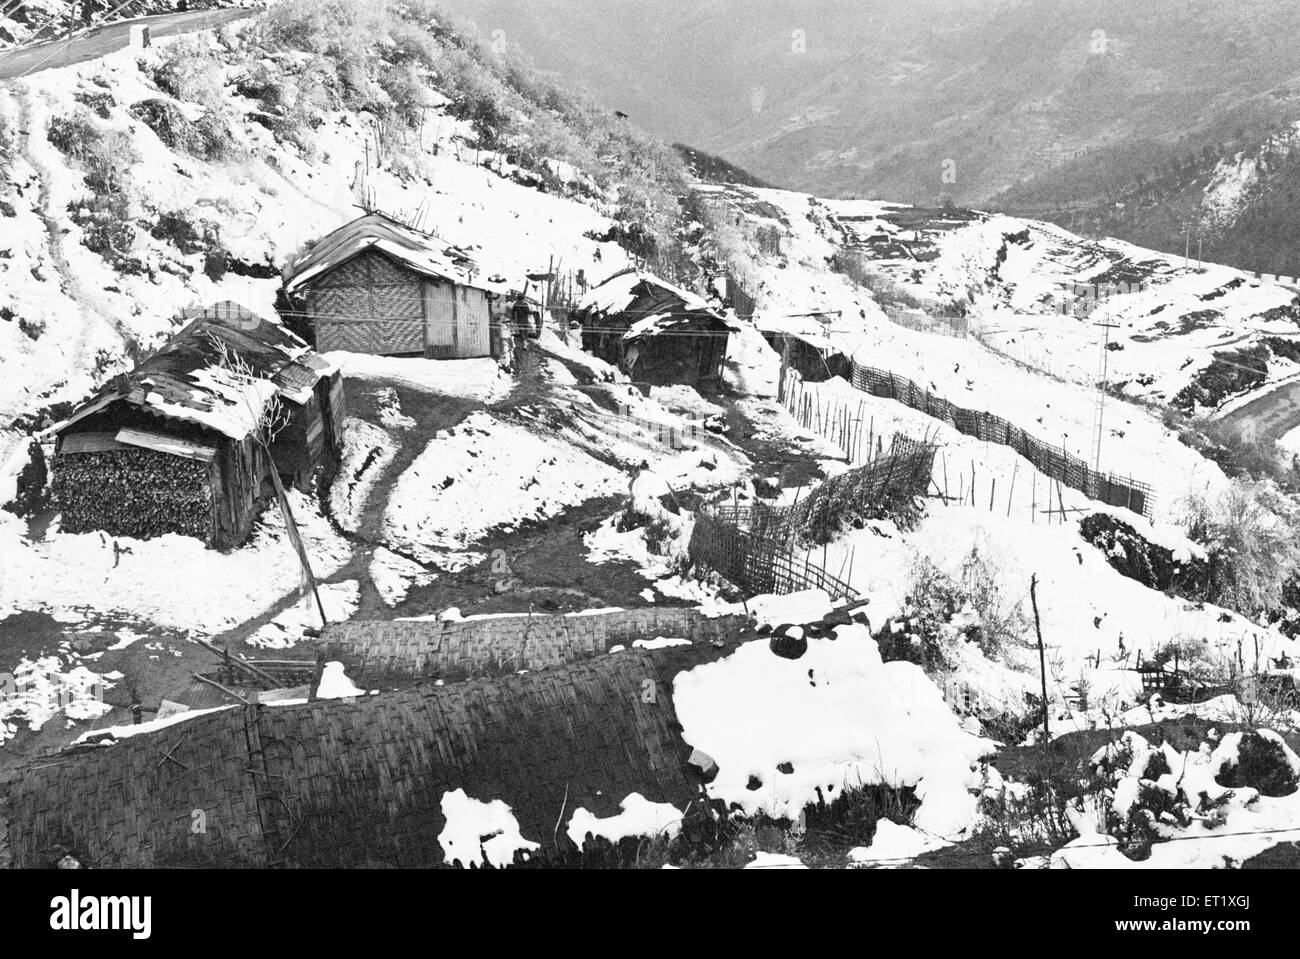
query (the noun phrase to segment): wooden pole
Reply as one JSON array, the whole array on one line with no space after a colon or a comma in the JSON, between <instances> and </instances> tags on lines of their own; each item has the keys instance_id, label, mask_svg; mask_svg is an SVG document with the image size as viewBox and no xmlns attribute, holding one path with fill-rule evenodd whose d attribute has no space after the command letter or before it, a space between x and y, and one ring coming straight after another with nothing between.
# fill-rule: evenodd
<instances>
[{"instance_id":1,"label":"wooden pole","mask_svg":"<svg viewBox=\"0 0 1300 959\"><path fill-rule=\"evenodd\" d=\"M1031 576L1031 601L1033 609L1040 661L1040 673L1042 696L1042 717L1044 732L1044 745L1050 744L1050 735L1048 701L1045 666L1045 652L1041 629L1040 615L1036 597L1036 585L1037 579L1036 573Z\"/></svg>"}]
</instances>

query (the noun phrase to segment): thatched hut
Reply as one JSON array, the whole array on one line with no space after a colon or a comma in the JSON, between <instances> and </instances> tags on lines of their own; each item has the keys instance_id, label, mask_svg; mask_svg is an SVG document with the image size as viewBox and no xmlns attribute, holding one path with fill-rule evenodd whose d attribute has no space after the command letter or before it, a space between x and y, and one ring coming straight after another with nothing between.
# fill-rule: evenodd
<instances>
[{"instance_id":1,"label":"thatched hut","mask_svg":"<svg viewBox=\"0 0 1300 959\"><path fill-rule=\"evenodd\" d=\"M636 382L663 385L682 384L707 388L720 387L729 334L740 328L738 323L708 304L702 298L654 276L635 270L626 270L611 277L585 295L573 317L583 325L583 348L604 360L618 366Z\"/></svg>"},{"instance_id":2,"label":"thatched hut","mask_svg":"<svg viewBox=\"0 0 1300 959\"><path fill-rule=\"evenodd\" d=\"M286 266L283 273L282 308L288 325L313 342L319 351L339 350L386 355L419 355L440 359L494 356L493 323L508 322L503 299L511 291L503 279L484 277L470 256L441 240L375 211L353 220L320 239L305 255Z\"/></svg>"},{"instance_id":3,"label":"thatched hut","mask_svg":"<svg viewBox=\"0 0 1300 959\"><path fill-rule=\"evenodd\" d=\"M65 532L105 531L115 535L145 538L171 533L195 536L220 549L237 545L245 538L268 491L262 488L272 469L299 488L307 488L324 457L338 455L345 409L341 375L279 323L264 319L235 304L224 303L201 312L163 346L128 373L116 377L47 433L56 437L53 492ZM255 436L260 419L275 417L270 457Z\"/></svg>"}]
</instances>

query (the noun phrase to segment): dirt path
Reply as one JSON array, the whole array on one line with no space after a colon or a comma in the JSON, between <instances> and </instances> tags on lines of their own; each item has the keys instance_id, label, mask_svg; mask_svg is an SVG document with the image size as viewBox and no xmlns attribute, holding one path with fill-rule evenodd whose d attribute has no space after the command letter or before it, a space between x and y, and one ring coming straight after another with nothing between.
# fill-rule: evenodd
<instances>
[{"instance_id":1,"label":"dirt path","mask_svg":"<svg viewBox=\"0 0 1300 959\"><path fill-rule=\"evenodd\" d=\"M61 280L61 291L81 307L82 322L75 353L76 365L90 365L86 346L90 325L97 321L109 324L122 340L127 356L133 360L139 357L139 342L116 317L116 308L103 299L97 292L84 286L79 280L64 251L64 232L57 215L50 206L52 171L36 157L31 149L31 129L34 122L31 88L21 84L18 90L20 154L31 164L37 175L39 184L38 205L33 208L42 221L46 236L46 246Z\"/></svg>"}]
</instances>

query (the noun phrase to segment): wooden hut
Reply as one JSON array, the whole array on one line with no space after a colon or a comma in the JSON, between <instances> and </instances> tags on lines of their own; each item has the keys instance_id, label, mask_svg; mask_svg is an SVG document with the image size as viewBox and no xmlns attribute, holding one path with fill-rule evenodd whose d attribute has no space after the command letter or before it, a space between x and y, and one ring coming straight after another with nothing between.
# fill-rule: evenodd
<instances>
[{"instance_id":1,"label":"wooden hut","mask_svg":"<svg viewBox=\"0 0 1300 959\"><path fill-rule=\"evenodd\" d=\"M226 303L202 311L154 354L108 384L47 433L56 437L53 490L65 532L102 531L141 539L171 533L195 536L220 549L242 543L270 489L262 488L272 468L298 487L306 489L323 457L339 453L345 409L341 375L279 323L262 318L237 305ZM258 423L268 412L274 416L270 457L254 435Z\"/></svg>"},{"instance_id":2,"label":"wooden hut","mask_svg":"<svg viewBox=\"0 0 1300 959\"><path fill-rule=\"evenodd\" d=\"M791 368L797 371L805 382L820 382L838 376L848 380L852 379L851 360L832 344L829 333L830 316L815 315L795 317L759 315L754 318L756 328L768 343L782 358L782 369Z\"/></svg>"},{"instance_id":3,"label":"wooden hut","mask_svg":"<svg viewBox=\"0 0 1300 959\"><path fill-rule=\"evenodd\" d=\"M355 219L319 240L307 254L285 267L282 297L288 325L310 339L320 351L342 350L385 355L421 355L431 358L467 358L493 356L492 323L506 320L500 304L510 291L503 279L482 277L472 258L437 238L374 211Z\"/></svg>"},{"instance_id":4,"label":"wooden hut","mask_svg":"<svg viewBox=\"0 0 1300 959\"><path fill-rule=\"evenodd\" d=\"M698 296L653 276L634 269L616 274L591 290L581 302L573 318L583 325L583 348L623 370L633 381L657 385L683 384L715 389L720 385L729 334L740 326Z\"/></svg>"}]
</instances>

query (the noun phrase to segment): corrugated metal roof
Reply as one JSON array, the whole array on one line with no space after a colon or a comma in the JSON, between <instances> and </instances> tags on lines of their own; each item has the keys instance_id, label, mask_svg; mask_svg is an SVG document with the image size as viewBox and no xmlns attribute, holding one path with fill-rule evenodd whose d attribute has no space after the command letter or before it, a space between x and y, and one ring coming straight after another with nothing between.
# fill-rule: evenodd
<instances>
[{"instance_id":1,"label":"corrugated metal roof","mask_svg":"<svg viewBox=\"0 0 1300 959\"><path fill-rule=\"evenodd\" d=\"M240 440L255 427L257 418L276 394L294 403L303 403L319 378L333 369L298 337L277 322L262 317L237 304L225 302L190 315L192 321L134 369L109 381L97 394L77 408L68 418L45 432L54 434L119 400L160 416L194 423ZM230 370L222 361L226 353L247 369L247 376Z\"/></svg>"},{"instance_id":2,"label":"corrugated metal roof","mask_svg":"<svg viewBox=\"0 0 1300 959\"><path fill-rule=\"evenodd\" d=\"M615 274L589 292L579 304L578 311L597 318L617 316L630 321L623 338L630 340L698 322L702 319L709 320L720 329L734 331L740 329L739 324L711 305L701 297L648 273L632 269Z\"/></svg>"},{"instance_id":3,"label":"corrugated metal roof","mask_svg":"<svg viewBox=\"0 0 1300 959\"><path fill-rule=\"evenodd\" d=\"M509 293L509 285L506 281L494 282L482 275L475 261L463 251L431 235L415 230L379 213L370 213L348 222L323 238L304 257L287 266L283 274L285 292L294 292L368 249L379 250L420 274L451 281L459 285L501 294Z\"/></svg>"}]
</instances>

